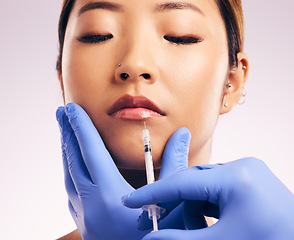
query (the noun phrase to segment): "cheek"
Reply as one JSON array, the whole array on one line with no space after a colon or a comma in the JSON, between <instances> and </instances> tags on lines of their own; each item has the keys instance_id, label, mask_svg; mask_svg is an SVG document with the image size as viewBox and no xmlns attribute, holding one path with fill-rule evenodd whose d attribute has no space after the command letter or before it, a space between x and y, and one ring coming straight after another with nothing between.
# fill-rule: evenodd
<instances>
[{"instance_id":1,"label":"cheek","mask_svg":"<svg viewBox=\"0 0 294 240\"><path fill-rule=\"evenodd\" d=\"M137 169L144 169L144 151L142 137L143 124L132 125L131 131L129 123L111 119L107 114L109 103L113 103L119 97L124 93L121 86L117 86L113 84L114 76L114 70L116 66L116 55L118 51L100 48L98 53L92 45L90 49L77 47L74 43L64 45L68 47L64 51L63 66L62 64L64 88L65 103L74 102L80 105L87 113L90 117L115 161L118 166L122 166L126 168ZM164 147L164 143L162 143L161 150L162 151ZM161 153L156 154L160 159ZM132 146L132 150L130 152L130 146Z\"/></svg>"},{"instance_id":2,"label":"cheek","mask_svg":"<svg viewBox=\"0 0 294 240\"><path fill-rule=\"evenodd\" d=\"M210 48L204 48L194 53L189 53L181 58L177 58L178 63L182 63L174 71L170 70L173 74L166 77L168 79L173 79L172 84L169 85L169 89L171 93L170 97L175 99L173 101L175 111L171 113L172 121L178 124L179 127L185 126L191 131L192 135L191 149L196 152L198 150L211 139L220 111L222 90L225 79L227 75L228 61L227 52L216 46L212 48L210 44Z\"/></svg>"},{"instance_id":3,"label":"cheek","mask_svg":"<svg viewBox=\"0 0 294 240\"><path fill-rule=\"evenodd\" d=\"M97 52L92 46L86 47L76 46L79 44L70 43L64 51L64 57L62 66L63 72L63 78L65 98L66 103L70 102L74 102L79 104L82 106L90 106L88 105L94 102L97 102L97 98L103 94L110 84L113 77L113 69L108 66L113 66L113 60L108 57L105 57L106 53L103 51Z\"/></svg>"}]
</instances>

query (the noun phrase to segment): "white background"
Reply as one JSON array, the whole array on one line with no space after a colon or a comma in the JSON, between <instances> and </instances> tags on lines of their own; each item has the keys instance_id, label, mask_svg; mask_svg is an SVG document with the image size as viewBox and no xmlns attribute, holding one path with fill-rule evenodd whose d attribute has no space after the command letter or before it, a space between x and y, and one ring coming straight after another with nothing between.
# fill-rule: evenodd
<instances>
[{"instance_id":1,"label":"white background","mask_svg":"<svg viewBox=\"0 0 294 240\"><path fill-rule=\"evenodd\" d=\"M54 0L29 0L25 1L2 1L0 9L0 115L0 226L0 239L55 239L73 230L75 226L67 208L67 200L63 182L63 176L58 127L55 118L55 109L62 104L61 93L56 75L55 64L57 53L57 24L62 1ZM247 156L255 156L263 159L277 176L294 192L294 88L293 62L294 50L294 16L293 12L294 4L293 0L243 0L246 26L246 39L245 50L250 59L250 73L248 81L246 103L237 107L230 113L221 117L215 133L212 162L224 162Z\"/></svg>"}]
</instances>

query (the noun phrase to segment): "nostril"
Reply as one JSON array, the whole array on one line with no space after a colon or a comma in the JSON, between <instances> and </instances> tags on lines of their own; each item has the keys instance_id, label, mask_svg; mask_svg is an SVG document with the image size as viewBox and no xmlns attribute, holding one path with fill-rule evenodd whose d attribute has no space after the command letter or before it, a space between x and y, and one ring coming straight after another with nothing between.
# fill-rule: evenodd
<instances>
[{"instance_id":1,"label":"nostril","mask_svg":"<svg viewBox=\"0 0 294 240\"><path fill-rule=\"evenodd\" d=\"M150 74L146 73L140 75L145 79L150 79L151 78Z\"/></svg>"},{"instance_id":2,"label":"nostril","mask_svg":"<svg viewBox=\"0 0 294 240\"><path fill-rule=\"evenodd\" d=\"M122 80L126 80L131 76L127 73L122 73L121 72L120 77ZM146 73L144 73L139 76L142 77L147 80L151 78L150 74Z\"/></svg>"},{"instance_id":3,"label":"nostril","mask_svg":"<svg viewBox=\"0 0 294 240\"><path fill-rule=\"evenodd\" d=\"M126 73L121 73L123 74L120 74L121 79L125 80L130 76Z\"/></svg>"}]
</instances>

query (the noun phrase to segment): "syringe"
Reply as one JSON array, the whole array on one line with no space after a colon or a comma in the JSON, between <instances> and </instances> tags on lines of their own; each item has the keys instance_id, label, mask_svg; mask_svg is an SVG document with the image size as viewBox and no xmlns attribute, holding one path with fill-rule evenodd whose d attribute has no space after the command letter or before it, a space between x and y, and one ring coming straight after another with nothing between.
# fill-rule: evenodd
<instances>
[{"instance_id":1,"label":"syringe","mask_svg":"<svg viewBox=\"0 0 294 240\"><path fill-rule=\"evenodd\" d=\"M144 123L143 138L145 154L145 161L147 180L147 184L151 184L155 181L153 164L151 150L150 138L149 131L146 127L145 121ZM158 231L158 225L157 221L160 217L160 213L164 212L164 209L156 205L144 205L146 206L142 206L143 210L148 211L148 215L149 219L153 221L153 231Z\"/></svg>"}]
</instances>

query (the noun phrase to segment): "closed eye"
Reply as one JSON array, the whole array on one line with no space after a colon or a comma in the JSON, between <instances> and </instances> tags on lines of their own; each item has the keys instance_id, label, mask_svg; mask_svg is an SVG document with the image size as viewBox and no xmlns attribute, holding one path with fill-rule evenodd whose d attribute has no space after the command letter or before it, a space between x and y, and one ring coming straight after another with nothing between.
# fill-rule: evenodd
<instances>
[{"instance_id":1,"label":"closed eye","mask_svg":"<svg viewBox=\"0 0 294 240\"><path fill-rule=\"evenodd\" d=\"M177 44L181 45L180 44L184 45L193 44L199 43L203 41L203 39L197 37L183 36L178 37L170 36L164 36L164 39L168 41L173 43Z\"/></svg>"},{"instance_id":2,"label":"closed eye","mask_svg":"<svg viewBox=\"0 0 294 240\"><path fill-rule=\"evenodd\" d=\"M113 38L113 35L111 34L106 35L94 34L88 34L77 38L80 42L87 43L97 43L104 42L108 40Z\"/></svg>"}]
</instances>

